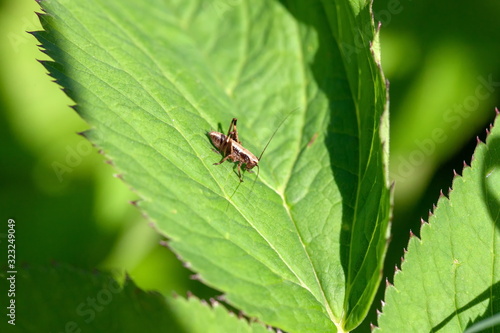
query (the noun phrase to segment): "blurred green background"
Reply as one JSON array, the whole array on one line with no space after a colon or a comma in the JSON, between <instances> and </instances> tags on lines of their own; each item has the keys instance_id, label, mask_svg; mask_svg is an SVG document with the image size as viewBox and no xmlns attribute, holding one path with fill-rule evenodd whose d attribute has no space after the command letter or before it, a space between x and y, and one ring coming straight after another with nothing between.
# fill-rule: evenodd
<instances>
[{"instance_id":1,"label":"blurred green background","mask_svg":"<svg viewBox=\"0 0 500 333\"><path fill-rule=\"evenodd\" d=\"M189 289L202 298L214 293L190 278L189 274L169 251L159 245L160 238L129 202L138 198L117 178L112 176L114 171L85 139L75 133L89 128L68 106L73 104L46 74L45 69L34 59L48 59L38 49L36 40L25 32L41 29L35 11L40 11L35 1L0 1L0 147L1 151L0 208L2 214L1 241L4 237L8 217L16 220L18 264L36 264L65 263L84 269L100 268L122 274L126 271L140 287L169 294L174 290L183 296ZM395 265L399 263L411 229L418 236L421 218L426 219L441 190L446 194L453 178L453 168L460 174L465 160L469 164L478 136L484 140L486 128L495 116L494 107L500 105L500 20L500 2L492 0L461 3L446 1L376 0L374 4L376 19L382 23L381 40L382 62L385 74L390 83L391 141L391 177L395 182L393 227L385 274L391 281ZM6 253L5 242L0 242L2 253ZM368 320L375 321L374 310Z\"/></svg>"}]
</instances>

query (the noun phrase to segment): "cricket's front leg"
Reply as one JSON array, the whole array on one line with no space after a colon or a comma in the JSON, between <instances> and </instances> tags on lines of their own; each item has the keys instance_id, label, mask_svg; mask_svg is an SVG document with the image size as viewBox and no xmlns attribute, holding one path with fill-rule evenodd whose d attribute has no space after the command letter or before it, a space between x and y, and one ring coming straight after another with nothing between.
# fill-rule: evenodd
<instances>
[{"instance_id":1,"label":"cricket's front leg","mask_svg":"<svg viewBox=\"0 0 500 333\"><path fill-rule=\"evenodd\" d=\"M241 167L243 163L244 162L239 162L237 166L237 174L240 180L240 182L243 182L242 172L241 171Z\"/></svg>"},{"instance_id":2,"label":"cricket's front leg","mask_svg":"<svg viewBox=\"0 0 500 333\"><path fill-rule=\"evenodd\" d=\"M226 161L230 156L230 155L225 156L227 157L223 157L221 161L217 163L212 164L214 165L219 165Z\"/></svg>"}]
</instances>

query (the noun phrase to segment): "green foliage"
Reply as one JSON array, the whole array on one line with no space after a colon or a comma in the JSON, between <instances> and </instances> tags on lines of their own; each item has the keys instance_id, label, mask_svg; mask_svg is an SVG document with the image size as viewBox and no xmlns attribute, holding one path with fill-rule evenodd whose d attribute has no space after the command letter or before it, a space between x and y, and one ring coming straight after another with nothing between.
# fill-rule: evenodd
<instances>
[{"instance_id":1,"label":"green foliage","mask_svg":"<svg viewBox=\"0 0 500 333\"><path fill-rule=\"evenodd\" d=\"M497 326L495 325L500 325L500 313L496 313L495 315L487 318L476 323L472 326L468 327L469 328L463 332L465 333L471 333L482 332L487 329L490 328Z\"/></svg>"},{"instance_id":2,"label":"green foliage","mask_svg":"<svg viewBox=\"0 0 500 333\"><path fill-rule=\"evenodd\" d=\"M500 312L500 260L498 254L500 250L499 231L500 209L500 126L497 116L496 126L493 126L485 144L478 143L471 166L464 168L463 175L455 178L449 198L441 197L433 214L428 222L421 227L421 240L414 237L410 241L406 255L400 271L395 274L394 286L387 289L382 315L379 319L380 331L391 332L461 332L474 323L490 317Z\"/></svg>"},{"instance_id":3,"label":"green foliage","mask_svg":"<svg viewBox=\"0 0 500 333\"><path fill-rule=\"evenodd\" d=\"M168 237L170 246L207 284L223 291L229 303L268 324L296 332L351 330L365 317L380 281L389 211L389 193L385 172L387 138L385 113L385 82L369 48L375 39L368 3L290 2L239 2L220 7L221 2L180 1L137 3L129 1L94 1L78 2L46 0L40 3L48 15L40 16L45 31L34 34L54 62L44 62L45 67L76 103L76 110L93 128L84 134L111 159L125 182L134 188L142 199L138 204L154 223L158 231ZM225 128L232 117L239 117L240 141L257 155L280 122L295 107L295 111L273 139L260 164L259 178L247 173L241 186L229 163L212 166L220 157L212 153L206 131L221 125Z\"/></svg>"},{"instance_id":4,"label":"green foliage","mask_svg":"<svg viewBox=\"0 0 500 333\"><path fill-rule=\"evenodd\" d=\"M56 265L49 267L24 267L16 277L16 282L24 288L18 288L16 299L16 325L6 325L5 321L2 322L2 332L36 332L40 331L61 332L163 332L167 333L178 332L194 333L219 332L267 332L263 325L255 323L250 324L243 319L238 318L216 303L211 306L200 303L198 299L192 297L187 300L180 297L165 297L157 293L147 293L138 288L131 280L126 279L122 284L109 274L98 272L91 273L61 265Z\"/></svg>"},{"instance_id":5,"label":"green foliage","mask_svg":"<svg viewBox=\"0 0 500 333\"><path fill-rule=\"evenodd\" d=\"M389 193L386 177L388 136L385 83L378 64L378 36L374 32L369 5L361 1L173 1L142 4L125 1L87 1L82 3L46 0L41 3L47 14L40 17L45 31L34 33L52 60L43 64L76 104L76 111L93 127L84 134L112 161L124 181L141 196L140 207L173 249L203 282L222 291L226 301L254 320L293 332L350 331L364 319L380 281L389 213ZM441 198L431 219L421 229L421 240L412 237L405 260L386 296L379 330L390 332L458 331L494 325L499 308L498 218L500 214L499 136L497 124L485 144L478 144L473 165L456 178L449 198ZM264 331L264 326L237 318L216 302L210 307L193 297L186 300L147 295L128 282L117 295L121 301L106 307L91 324L94 331L127 330L109 324L115 321L134 332L152 325L172 331ZM58 268L48 269L41 275L31 269L19 276L24 290L39 289L31 295L20 293L20 303L45 309L31 322L24 322L26 330L43 327L58 330L53 318L74 318L74 301L102 292L102 278ZM242 144L258 155L280 122L291 114L279 129L262 160L259 176L245 172L241 185L230 162L213 166L221 157L212 153L206 131L220 128L225 131L232 117L237 117ZM398 119L402 122L440 124L444 119L426 107L410 102L407 108L415 108ZM430 134L419 131L397 133L396 153L404 151ZM421 83L422 90L434 104L448 105L448 94ZM47 290L58 290L64 303L42 305ZM443 73L455 72L461 62L451 63L445 53L439 53L437 63L449 66ZM443 133L455 142L462 133L447 127ZM442 160L452 145L440 146L434 159ZM80 289L53 286L72 279ZM29 310L20 305L20 317ZM432 74L456 81L444 74Z\"/></svg>"},{"instance_id":6,"label":"green foliage","mask_svg":"<svg viewBox=\"0 0 500 333\"><path fill-rule=\"evenodd\" d=\"M24 269L17 276L17 282L25 287L17 292L17 328L25 332L35 332L41 330L57 332L75 332L79 330L97 332L137 332L143 330L170 332L175 331L180 332L179 328L171 315L164 297L158 294L146 293L135 286L133 282L128 280L122 286L111 275L97 272L89 273L63 266L35 267ZM71 286L65 285L71 280Z\"/></svg>"},{"instance_id":7,"label":"green foliage","mask_svg":"<svg viewBox=\"0 0 500 333\"><path fill-rule=\"evenodd\" d=\"M212 300L210 306L194 297L189 297L187 300L182 298L169 298L168 301L171 307L171 311L175 314L176 319L183 328L185 332L216 333L223 332L252 333L269 333L268 329L260 323L253 322L249 324L244 318L238 318L234 313L230 313L222 306L217 302Z\"/></svg>"}]
</instances>

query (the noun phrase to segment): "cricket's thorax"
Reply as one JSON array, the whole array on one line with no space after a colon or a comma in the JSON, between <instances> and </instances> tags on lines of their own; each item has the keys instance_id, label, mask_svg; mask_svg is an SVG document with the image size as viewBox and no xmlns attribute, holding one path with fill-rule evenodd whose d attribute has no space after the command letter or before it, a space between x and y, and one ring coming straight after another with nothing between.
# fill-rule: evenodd
<instances>
[{"instance_id":1,"label":"cricket's thorax","mask_svg":"<svg viewBox=\"0 0 500 333\"><path fill-rule=\"evenodd\" d=\"M257 157L254 155L248 150L242 147L242 145L234 141L232 141L233 147L233 154L237 155L247 166L247 168L252 167L258 164L259 161Z\"/></svg>"}]
</instances>

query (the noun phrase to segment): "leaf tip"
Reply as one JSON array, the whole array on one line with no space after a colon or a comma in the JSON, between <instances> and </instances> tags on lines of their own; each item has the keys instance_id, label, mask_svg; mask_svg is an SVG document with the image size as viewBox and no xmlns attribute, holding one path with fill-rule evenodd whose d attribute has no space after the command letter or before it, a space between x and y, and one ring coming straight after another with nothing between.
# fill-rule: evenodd
<instances>
[{"instance_id":1,"label":"leaf tip","mask_svg":"<svg viewBox=\"0 0 500 333\"><path fill-rule=\"evenodd\" d=\"M169 244L168 247L174 254L178 260L182 262L183 266L185 267L187 266L184 266L185 262L184 264L182 257L180 255L173 251L171 247L170 246Z\"/></svg>"},{"instance_id":2,"label":"leaf tip","mask_svg":"<svg viewBox=\"0 0 500 333\"><path fill-rule=\"evenodd\" d=\"M199 281L201 282L202 280L201 276L198 273L190 275L190 279L195 281Z\"/></svg>"},{"instance_id":3,"label":"leaf tip","mask_svg":"<svg viewBox=\"0 0 500 333\"><path fill-rule=\"evenodd\" d=\"M416 237L414 233L413 233L411 229L410 229L409 233L410 237L410 239L414 237Z\"/></svg>"},{"instance_id":4,"label":"leaf tip","mask_svg":"<svg viewBox=\"0 0 500 333\"><path fill-rule=\"evenodd\" d=\"M209 300L212 307L218 307L220 304L216 299L212 298L209 299Z\"/></svg>"},{"instance_id":5,"label":"leaf tip","mask_svg":"<svg viewBox=\"0 0 500 333\"><path fill-rule=\"evenodd\" d=\"M40 20L43 16L48 15L44 12L42 12L35 11L34 12ZM34 0L39 4L44 0ZM42 11L45 9L41 8L42 10Z\"/></svg>"},{"instance_id":6,"label":"leaf tip","mask_svg":"<svg viewBox=\"0 0 500 333\"><path fill-rule=\"evenodd\" d=\"M138 206L138 203L142 200L138 199L136 200L132 200L128 201L128 203L136 207ZM112 163L111 165L113 165Z\"/></svg>"},{"instance_id":7,"label":"leaf tip","mask_svg":"<svg viewBox=\"0 0 500 333\"><path fill-rule=\"evenodd\" d=\"M73 95L71 89L70 89L66 87L62 87L60 88L63 93L64 91L64 94L68 96L72 96ZM51 81L57 84L62 86L63 84L60 80L56 79L55 79Z\"/></svg>"},{"instance_id":8,"label":"leaf tip","mask_svg":"<svg viewBox=\"0 0 500 333\"><path fill-rule=\"evenodd\" d=\"M240 310L238 313L238 319L242 319L246 317L245 316L244 312Z\"/></svg>"},{"instance_id":9,"label":"leaf tip","mask_svg":"<svg viewBox=\"0 0 500 333\"><path fill-rule=\"evenodd\" d=\"M36 59L36 61L40 63L40 64L46 68L46 65L49 65L55 62L48 60L46 60ZM43 49L40 49L41 52L45 54L47 54L47 51ZM39 47L44 47L41 45L36 45ZM50 72L49 75L50 77Z\"/></svg>"},{"instance_id":10,"label":"leaf tip","mask_svg":"<svg viewBox=\"0 0 500 333\"><path fill-rule=\"evenodd\" d=\"M128 283L133 281L131 277L128 272L125 272L125 282Z\"/></svg>"},{"instance_id":11,"label":"leaf tip","mask_svg":"<svg viewBox=\"0 0 500 333\"><path fill-rule=\"evenodd\" d=\"M84 138L89 141L89 142L94 148L98 148L96 144L94 144L90 138L91 138L91 133L92 135L94 131L92 129L88 129L83 131L77 132L75 132L75 134ZM100 151L98 150L97 150L98 152Z\"/></svg>"},{"instance_id":12,"label":"leaf tip","mask_svg":"<svg viewBox=\"0 0 500 333\"><path fill-rule=\"evenodd\" d=\"M216 296L217 300L221 302L227 302L227 298L226 298L225 294L221 294L221 295Z\"/></svg>"}]
</instances>

